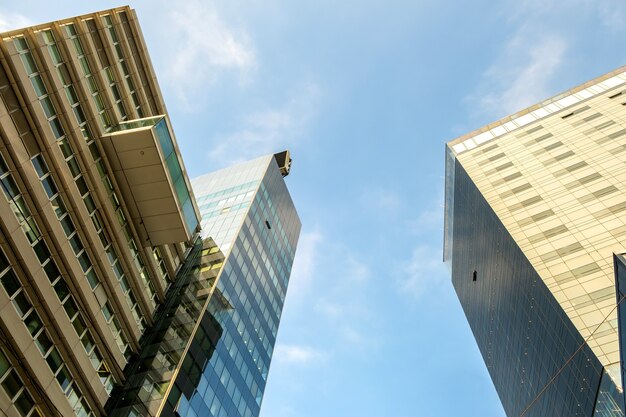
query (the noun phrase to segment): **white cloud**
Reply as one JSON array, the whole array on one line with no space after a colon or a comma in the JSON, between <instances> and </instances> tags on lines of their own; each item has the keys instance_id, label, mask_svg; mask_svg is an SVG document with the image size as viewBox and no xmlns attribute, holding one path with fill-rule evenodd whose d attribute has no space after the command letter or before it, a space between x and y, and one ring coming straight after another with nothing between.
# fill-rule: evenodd
<instances>
[{"instance_id":1,"label":"white cloud","mask_svg":"<svg viewBox=\"0 0 626 417\"><path fill-rule=\"evenodd\" d=\"M564 3L559 0L516 0L511 3L510 9L516 10L513 17L527 22L531 20L542 19L553 26L559 26L559 18L567 20L567 13L574 13L578 15L585 15L599 18L602 25L610 29L618 31L624 31L626 22L626 3L622 0L569 0L567 4L567 9L563 7Z\"/></svg>"},{"instance_id":2,"label":"white cloud","mask_svg":"<svg viewBox=\"0 0 626 417\"><path fill-rule=\"evenodd\" d=\"M598 12L603 24L610 29L618 31L624 31L626 28L626 3L622 0L603 0L591 2L597 7Z\"/></svg>"},{"instance_id":3,"label":"white cloud","mask_svg":"<svg viewBox=\"0 0 626 417\"><path fill-rule=\"evenodd\" d=\"M273 360L280 363L297 364L308 364L323 359L324 355L313 347L300 345L288 345L278 343L274 351Z\"/></svg>"},{"instance_id":4,"label":"white cloud","mask_svg":"<svg viewBox=\"0 0 626 417\"><path fill-rule=\"evenodd\" d=\"M245 80L256 67L256 53L249 36L244 29L232 27L222 19L211 1L189 0L174 8L168 15L168 40L175 40L171 54L167 56L164 71L164 80L172 85L180 100L188 105L202 94L207 94L207 87L226 72L235 72Z\"/></svg>"},{"instance_id":5,"label":"white cloud","mask_svg":"<svg viewBox=\"0 0 626 417\"><path fill-rule=\"evenodd\" d=\"M508 114L512 114L540 101L551 95L551 85L562 66L564 58L568 45L564 38L558 35L539 35L531 34L532 30L523 30L506 44L506 50L499 60L495 63L485 72L481 88L470 97L470 102L482 113L491 117L501 117Z\"/></svg>"},{"instance_id":6,"label":"white cloud","mask_svg":"<svg viewBox=\"0 0 626 417\"><path fill-rule=\"evenodd\" d=\"M361 317L369 311L361 301L362 291L367 284L371 275L370 267L363 261L358 259L350 252L346 249L341 249L337 252L338 256L332 262L334 266L329 272L333 273L335 277L323 296L318 299L315 305L316 311L323 315L328 319L337 322L353 316L357 317Z\"/></svg>"},{"instance_id":7,"label":"white cloud","mask_svg":"<svg viewBox=\"0 0 626 417\"><path fill-rule=\"evenodd\" d=\"M5 13L0 10L0 32L4 32L7 31L21 28L33 25L32 21L26 17L20 14L12 13Z\"/></svg>"},{"instance_id":8,"label":"white cloud","mask_svg":"<svg viewBox=\"0 0 626 417\"><path fill-rule=\"evenodd\" d=\"M344 310L340 303L333 302L325 298L320 298L315 305L315 310L327 318L332 320L341 318L343 314Z\"/></svg>"},{"instance_id":9,"label":"white cloud","mask_svg":"<svg viewBox=\"0 0 626 417\"><path fill-rule=\"evenodd\" d=\"M365 207L373 207L377 209L384 210L385 212L396 211L401 207L402 203L399 195L394 191L387 188L379 187L370 187L362 193L361 198Z\"/></svg>"},{"instance_id":10,"label":"white cloud","mask_svg":"<svg viewBox=\"0 0 626 417\"><path fill-rule=\"evenodd\" d=\"M336 342L334 351L338 348L343 353L349 352L368 355L373 350L378 349L384 342L379 332L373 330L380 325L375 312L371 309L372 302L371 297L375 296L372 292L372 285L377 285L371 279L373 273L369 264L370 259L362 259L348 249L340 246L331 248L334 254L326 260L334 266L325 272L333 274L331 280L326 282L324 291L316 301L314 305L314 311L322 321L332 328L333 336Z\"/></svg>"},{"instance_id":11,"label":"white cloud","mask_svg":"<svg viewBox=\"0 0 626 417\"><path fill-rule=\"evenodd\" d=\"M346 286L336 293L343 299L339 300L337 296L319 299L315 305L315 310L323 320L333 328L333 338L339 342L335 344L334 351L338 348L344 352L361 353L367 353L382 347L383 341L373 329L378 325L372 314L371 309L367 307L372 301L362 297L362 288Z\"/></svg>"},{"instance_id":12,"label":"white cloud","mask_svg":"<svg viewBox=\"0 0 626 417\"><path fill-rule=\"evenodd\" d=\"M367 328L364 330L357 329L355 326L347 325L342 328L340 332L344 345L347 345L350 351L363 354L367 354L380 348L383 344L383 339L377 336L372 330Z\"/></svg>"},{"instance_id":13,"label":"white cloud","mask_svg":"<svg viewBox=\"0 0 626 417\"><path fill-rule=\"evenodd\" d=\"M428 203L424 204L424 208L413 221L408 222L408 229L414 234L418 236L431 236L438 233L442 236L443 232L444 210L443 193L437 198L432 200Z\"/></svg>"},{"instance_id":14,"label":"white cloud","mask_svg":"<svg viewBox=\"0 0 626 417\"><path fill-rule=\"evenodd\" d=\"M442 248L425 245L420 245L414 249L409 260L401 264L398 284L400 292L415 298L419 298L425 294L430 294L442 287L449 278L445 267L442 261Z\"/></svg>"},{"instance_id":15,"label":"white cloud","mask_svg":"<svg viewBox=\"0 0 626 417\"><path fill-rule=\"evenodd\" d=\"M301 233L298 244L288 288L290 298L298 297L304 295L310 287L314 277L318 255L318 249L323 241L323 236L317 227L312 231L306 231Z\"/></svg>"},{"instance_id":16,"label":"white cloud","mask_svg":"<svg viewBox=\"0 0 626 417\"><path fill-rule=\"evenodd\" d=\"M354 283L360 283L364 282L368 280L370 276L370 269L368 265L362 260L357 258L353 255L349 255L346 262L344 274L344 278L349 282Z\"/></svg>"},{"instance_id":17,"label":"white cloud","mask_svg":"<svg viewBox=\"0 0 626 417\"><path fill-rule=\"evenodd\" d=\"M218 166L223 166L249 159L260 154L274 152L289 148L303 133L306 127L315 114L317 110L320 93L318 86L312 83L305 83L302 87L292 94L284 106L259 111L250 115L243 120L241 129L218 139L209 154L210 161Z\"/></svg>"},{"instance_id":18,"label":"white cloud","mask_svg":"<svg viewBox=\"0 0 626 417\"><path fill-rule=\"evenodd\" d=\"M578 38L588 32L585 25L593 25L598 37L604 36L609 32L626 32L626 2L622 0L570 0L565 8L563 1L551 0L509 0L502 5L503 17L513 27L512 36L504 45L497 59L486 70L478 88L468 97L468 101L478 115L490 118L497 118L520 111L553 95L557 90L566 87L559 83L559 74L568 69L569 61L580 60L583 52L569 47L585 40Z\"/></svg>"}]
</instances>

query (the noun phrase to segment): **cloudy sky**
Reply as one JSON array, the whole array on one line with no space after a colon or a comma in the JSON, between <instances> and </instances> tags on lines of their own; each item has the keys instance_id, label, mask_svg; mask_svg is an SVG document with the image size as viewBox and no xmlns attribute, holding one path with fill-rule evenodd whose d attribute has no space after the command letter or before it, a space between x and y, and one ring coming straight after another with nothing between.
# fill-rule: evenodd
<instances>
[{"instance_id":1,"label":"cloudy sky","mask_svg":"<svg viewBox=\"0 0 626 417\"><path fill-rule=\"evenodd\" d=\"M130 2L136 8L189 173L192 177L237 161L289 148L295 161L287 181L304 224L263 406L261 417L377 416L410 417L503 417L503 412L452 287L445 267L441 263L444 142L625 64L626 4L623 0L473 0L468 2L435 0L318 0L314 1L260 0L147 0ZM0 1L0 31L120 5L106 1Z\"/></svg>"}]
</instances>

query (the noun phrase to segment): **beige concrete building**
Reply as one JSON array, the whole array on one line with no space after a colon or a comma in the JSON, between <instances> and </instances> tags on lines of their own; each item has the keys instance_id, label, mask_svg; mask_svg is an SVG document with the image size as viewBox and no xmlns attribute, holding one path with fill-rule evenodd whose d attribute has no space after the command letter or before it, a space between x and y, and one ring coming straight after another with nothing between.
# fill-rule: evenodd
<instances>
[{"instance_id":1,"label":"beige concrete building","mask_svg":"<svg viewBox=\"0 0 626 417\"><path fill-rule=\"evenodd\" d=\"M138 352L140 336L153 324L153 315L189 249L187 242L199 231L199 213L174 136L167 119L167 113L134 11L127 6L0 34L0 195L0 366L0 414L10 416L80 416L101 415L114 387L124 383L124 369L130 356Z\"/></svg>"},{"instance_id":2,"label":"beige concrete building","mask_svg":"<svg viewBox=\"0 0 626 417\"><path fill-rule=\"evenodd\" d=\"M626 66L513 115L456 139L448 144L445 258L453 263L453 280L480 345L482 350L506 409L516 415L527 406L533 416L532 406L550 391L548 387L571 362L583 368L594 361L574 358L588 347L621 392L620 357L613 253L624 253L626 234L626 168ZM509 235L531 266L512 267L517 248L501 259L504 249L494 243L492 248L486 243L482 259L476 254L455 264L454 257L461 259L472 250L463 243L471 233L464 235L456 227L475 227L481 221L469 219L457 197L464 189L475 188L504 227L493 236ZM592 398L598 391L595 379L581 371L580 380L550 398L553 405L569 398L563 393L571 388L570 401L582 403L581 393L589 391ZM494 320L496 308L493 300L518 306L515 312L501 312L509 316L498 325ZM551 295L543 303L534 291L539 284L532 281L535 272ZM503 281L524 282L523 274L532 277L511 293L505 292ZM505 370L494 368L510 363L510 376L518 366L520 375L506 382ZM475 284L465 284L462 268L473 269ZM506 392L528 390L529 397L515 399ZM479 303L492 306L491 316L481 316ZM578 333L569 342L564 336L572 324ZM481 279L491 281L491 286L480 289ZM498 355L509 357L496 366ZM553 415L560 415L556 409L545 408ZM491 226L480 233L490 233Z\"/></svg>"}]
</instances>

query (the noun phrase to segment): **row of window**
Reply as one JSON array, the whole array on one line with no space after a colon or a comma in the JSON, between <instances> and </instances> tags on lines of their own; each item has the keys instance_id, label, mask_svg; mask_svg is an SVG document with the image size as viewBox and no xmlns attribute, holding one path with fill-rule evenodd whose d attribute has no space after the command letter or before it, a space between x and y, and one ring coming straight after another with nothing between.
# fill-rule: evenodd
<instances>
[{"instance_id":1,"label":"row of window","mask_svg":"<svg viewBox=\"0 0 626 417\"><path fill-rule=\"evenodd\" d=\"M40 75L25 38L18 38L14 40L23 62L30 64L26 69L31 80L36 79L42 80L38 90L39 101L49 121L54 120L59 122L57 128L59 136L55 135L66 162L82 200L104 244L107 239L101 226L102 222L97 217L95 201L92 196L77 159L60 121L58 115ZM33 165L48 196L49 200L53 201L53 206L56 214L84 272L93 291L100 284L100 280L85 248L79 237L72 219L67 211L53 179L41 154L32 158ZM91 137L91 133L86 123L86 119L79 102L51 31L43 31L43 38L48 47L51 57L63 84L65 92L73 107L74 113L85 137ZM110 319L110 326L117 343L122 353L129 355L129 346L127 337L123 334L121 326L117 318Z\"/></svg>"},{"instance_id":2,"label":"row of window","mask_svg":"<svg viewBox=\"0 0 626 417\"><path fill-rule=\"evenodd\" d=\"M53 178L42 155L38 154L31 160L48 198L52 203L55 213L78 260L80 265L83 270L87 269L94 278L90 283L93 290L98 285L99 281L81 240L68 212L61 196L58 191ZM105 300L101 306L102 313L110 328L120 350L127 358L131 352L127 337L123 332L121 325L117 317L113 313L108 301ZM88 205L88 210L93 217L95 210L95 204ZM99 234L104 235L104 230L100 227Z\"/></svg>"},{"instance_id":3,"label":"row of window","mask_svg":"<svg viewBox=\"0 0 626 417\"><path fill-rule=\"evenodd\" d=\"M135 297L132 293L125 276L123 267L115 249L103 226L102 218L96 206L78 165L74 152L66 138L60 144L64 157L84 202L85 206L107 255L107 257L125 295L129 306L138 325L140 325L142 315ZM45 30L43 34L43 38L61 79L67 96L74 110L74 115L94 159L100 155L93 137L91 128L84 116L84 112L70 78L64 79L63 74L59 69L65 66L57 45L52 30ZM97 81L91 75L88 62L84 61L85 76L90 79L90 86L94 86L92 92L95 103L102 102L98 92ZM120 335L122 330L116 317L110 323L114 335ZM82 46L78 37L72 40L77 52L82 51ZM131 353L127 343L121 350L128 359ZM120 341L120 336L116 340Z\"/></svg>"},{"instance_id":4,"label":"row of window","mask_svg":"<svg viewBox=\"0 0 626 417\"><path fill-rule=\"evenodd\" d=\"M80 417L94 416L90 408L75 382L73 377L60 353L54 344L38 313L34 308L31 301L17 275L14 271L4 253L0 249L0 282L29 333L32 337L39 351L68 400L76 415ZM17 400L20 394L18 387L14 385L12 380L6 380L7 374L5 376L6 385L2 384L9 395L13 400ZM26 407L33 399L29 396L23 399L19 407L28 412L23 415L32 415L32 408ZM78 309L75 305L75 316L79 314Z\"/></svg>"},{"instance_id":5,"label":"row of window","mask_svg":"<svg viewBox=\"0 0 626 417\"><path fill-rule=\"evenodd\" d=\"M136 41L130 23L127 13L123 11L118 13L120 19L122 24L123 31L126 37L131 54L135 62L143 62L141 54L139 50L139 46ZM146 71L145 65L137 65L137 69L141 84L146 91L146 95L152 114L161 114L165 111L163 109L159 109L157 104L154 99L155 95L152 90L150 78Z\"/></svg>"},{"instance_id":6,"label":"row of window","mask_svg":"<svg viewBox=\"0 0 626 417\"><path fill-rule=\"evenodd\" d=\"M259 180L247 182L246 183L231 187L215 192L208 194L203 195L197 199L200 209L208 208L212 207L216 204L215 202L209 203L204 203L207 201L212 199L216 197L225 196L229 196L238 191L247 191L252 190L254 191L259 183Z\"/></svg>"},{"instance_id":7,"label":"row of window","mask_svg":"<svg viewBox=\"0 0 626 417\"><path fill-rule=\"evenodd\" d=\"M92 99L97 110L101 125L103 129L109 128L112 124L112 119L106 107L98 86L97 78L92 72L91 67L85 53L80 40L77 34L74 24L69 24L64 27L67 35L72 43L75 52L80 63L80 67L87 82ZM54 48L51 52L54 60L54 52L58 53L58 49Z\"/></svg>"},{"instance_id":8,"label":"row of window","mask_svg":"<svg viewBox=\"0 0 626 417\"><path fill-rule=\"evenodd\" d=\"M16 410L21 417L28 417L41 416L42 414L40 409L35 403L32 396L15 369L10 363L7 357L1 349L0 351L0 385L9 399L12 407Z\"/></svg>"},{"instance_id":9,"label":"row of window","mask_svg":"<svg viewBox=\"0 0 626 417\"><path fill-rule=\"evenodd\" d=\"M87 325L84 314L80 309L64 278L57 267L36 223L1 155L0 156L0 182L7 199L34 251L70 321L88 356L99 375L101 382L109 394L112 390L115 382L102 356ZM59 198L56 208L57 212L64 212L65 208Z\"/></svg>"},{"instance_id":10,"label":"row of window","mask_svg":"<svg viewBox=\"0 0 626 417\"><path fill-rule=\"evenodd\" d=\"M7 74L4 69L0 65L0 95L5 105L6 110L10 116L13 122L18 135L22 142L29 151L32 149L35 153L39 149L35 138L32 132L27 118L22 108L19 100L15 93Z\"/></svg>"},{"instance_id":11,"label":"row of window","mask_svg":"<svg viewBox=\"0 0 626 417\"><path fill-rule=\"evenodd\" d=\"M144 264L130 230L106 168L93 138L86 135L85 139L89 147L102 181L106 188L111 202L116 213L118 221L123 228L129 249L140 274L145 283L145 277L149 274L145 270ZM83 74L89 82L93 102L99 112L105 128L110 127L110 118L104 107L96 78L92 72L74 24L65 25L65 30L71 41L80 62ZM145 331L146 323L135 295L132 290L115 249L111 245L110 249L106 249L110 261L122 288L134 318L141 332ZM146 288L153 306L156 305L156 293L150 284ZM106 124L104 119L109 120Z\"/></svg>"},{"instance_id":12,"label":"row of window","mask_svg":"<svg viewBox=\"0 0 626 417\"><path fill-rule=\"evenodd\" d=\"M131 98L136 111L139 118L143 118L144 116L135 86L129 70L127 62L125 58L124 51L118 37L110 15L104 15L102 18L104 24L108 31L114 47L115 52L117 57L117 61L121 69Z\"/></svg>"},{"instance_id":13,"label":"row of window","mask_svg":"<svg viewBox=\"0 0 626 417\"><path fill-rule=\"evenodd\" d=\"M91 38L96 50L96 55L98 56L101 66L105 72L110 90L114 99L114 103L117 107L120 114L120 120L127 120L128 115L119 90L116 78L107 56L103 42L94 19L86 19L85 22Z\"/></svg>"},{"instance_id":14,"label":"row of window","mask_svg":"<svg viewBox=\"0 0 626 417\"><path fill-rule=\"evenodd\" d=\"M157 265L157 269L159 273L159 275L164 293L166 292L171 280L163 257L159 248L160 247L153 247L152 254L153 252L153 257Z\"/></svg>"}]
</instances>

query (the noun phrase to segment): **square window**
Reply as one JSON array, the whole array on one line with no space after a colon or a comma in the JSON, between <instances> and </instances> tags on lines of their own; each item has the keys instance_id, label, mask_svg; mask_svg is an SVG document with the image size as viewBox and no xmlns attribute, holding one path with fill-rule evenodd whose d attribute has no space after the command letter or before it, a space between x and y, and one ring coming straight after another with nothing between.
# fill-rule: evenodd
<instances>
[{"instance_id":1,"label":"square window","mask_svg":"<svg viewBox=\"0 0 626 417\"><path fill-rule=\"evenodd\" d=\"M21 287L21 285L12 269L9 269L1 278L0 276L0 281L2 284L9 297L12 297Z\"/></svg>"},{"instance_id":2,"label":"square window","mask_svg":"<svg viewBox=\"0 0 626 417\"><path fill-rule=\"evenodd\" d=\"M19 393L23 386L23 385L17 374L15 370L11 369L5 379L3 380L2 385L9 398L13 399Z\"/></svg>"}]
</instances>

